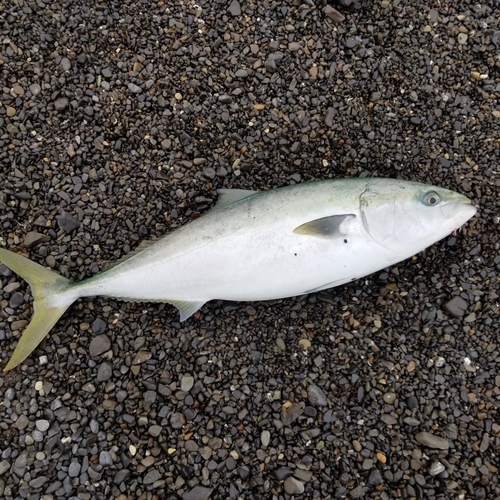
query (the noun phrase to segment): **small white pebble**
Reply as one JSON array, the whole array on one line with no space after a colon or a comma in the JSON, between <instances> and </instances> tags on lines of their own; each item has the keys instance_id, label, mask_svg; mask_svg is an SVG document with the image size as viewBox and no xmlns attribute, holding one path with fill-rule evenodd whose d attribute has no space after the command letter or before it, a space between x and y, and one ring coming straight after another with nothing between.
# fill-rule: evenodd
<instances>
[{"instance_id":1,"label":"small white pebble","mask_svg":"<svg viewBox=\"0 0 500 500\"><path fill-rule=\"evenodd\" d=\"M444 358L440 356L439 356L435 359L435 363L434 363L437 368L443 367L445 364L446 363Z\"/></svg>"},{"instance_id":2,"label":"small white pebble","mask_svg":"<svg viewBox=\"0 0 500 500\"><path fill-rule=\"evenodd\" d=\"M465 371L474 372L476 371L476 367L474 366L473 365L471 360L467 357L465 357L464 360L464 368L467 370Z\"/></svg>"}]
</instances>

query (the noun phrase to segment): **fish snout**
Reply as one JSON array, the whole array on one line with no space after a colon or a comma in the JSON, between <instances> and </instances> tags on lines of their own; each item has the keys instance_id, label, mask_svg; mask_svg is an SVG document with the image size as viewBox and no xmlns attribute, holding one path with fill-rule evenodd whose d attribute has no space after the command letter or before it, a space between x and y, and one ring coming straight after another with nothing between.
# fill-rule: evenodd
<instances>
[{"instance_id":1,"label":"fish snout","mask_svg":"<svg viewBox=\"0 0 500 500\"><path fill-rule=\"evenodd\" d=\"M461 196L462 199L448 203L442 206L441 209L443 216L452 223L453 227L456 229L464 224L475 215L477 211L477 207L472 204L472 201L464 196Z\"/></svg>"}]
</instances>

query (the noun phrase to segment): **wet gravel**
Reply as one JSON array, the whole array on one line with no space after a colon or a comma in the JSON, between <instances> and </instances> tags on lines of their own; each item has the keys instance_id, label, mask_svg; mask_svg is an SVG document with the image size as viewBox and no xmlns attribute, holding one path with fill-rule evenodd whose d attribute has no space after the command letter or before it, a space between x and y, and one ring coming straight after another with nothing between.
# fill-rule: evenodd
<instances>
[{"instance_id":1,"label":"wet gravel","mask_svg":"<svg viewBox=\"0 0 500 500\"><path fill-rule=\"evenodd\" d=\"M438 184L468 194L480 208L478 215L461 230L413 259L355 283L307 297L252 304L211 302L183 325L172 306L159 304L130 304L104 299L83 300L74 305L21 368L0 376L0 498L88 499L327 498L499 499L500 387L498 328L500 109L500 28L496 1L422 2L416 8L398 0L365 2L263 1L60 1L8 0L0 5L0 246L22 249L34 260L76 280L95 274L146 239L157 237L206 211L216 199L216 188L266 189L316 179L365 175L406 178ZM30 289L17 277L0 265L0 358L5 364L32 313Z\"/></svg>"}]
</instances>

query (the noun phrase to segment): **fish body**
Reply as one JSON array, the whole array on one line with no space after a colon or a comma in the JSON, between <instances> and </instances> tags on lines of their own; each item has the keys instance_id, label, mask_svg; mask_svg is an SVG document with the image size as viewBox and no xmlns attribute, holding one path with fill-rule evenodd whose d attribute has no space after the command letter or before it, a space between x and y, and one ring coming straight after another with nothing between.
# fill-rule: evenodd
<instances>
[{"instance_id":1,"label":"fish body","mask_svg":"<svg viewBox=\"0 0 500 500\"><path fill-rule=\"evenodd\" d=\"M142 250L127 257L110 269L78 283L71 282L16 254L0 248L0 260L31 284L35 300L35 316L22 337L6 369L13 368L29 355L71 303L81 297L104 296L133 301L162 301L171 303L179 309L181 320L185 320L208 301L215 299L246 301L278 299L318 291L360 278L410 257L451 233L475 214L476 210L465 196L445 189L407 181L373 178L356 178L312 182L266 191L221 190L220 202L203 216L149 244Z\"/></svg>"}]
</instances>

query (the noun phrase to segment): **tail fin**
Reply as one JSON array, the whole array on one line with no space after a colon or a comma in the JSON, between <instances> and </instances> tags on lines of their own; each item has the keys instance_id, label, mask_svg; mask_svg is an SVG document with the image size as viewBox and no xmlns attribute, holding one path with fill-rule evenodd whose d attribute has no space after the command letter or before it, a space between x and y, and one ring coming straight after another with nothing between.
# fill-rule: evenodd
<instances>
[{"instance_id":1,"label":"tail fin","mask_svg":"<svg viewBox=\"0 0 500 500\"><path fill-rule=\"evenodd\" d=\"M31 287L34 299L34 317L23 333L12 356L3 371L7 371L16 367L29 356L75 299L77 297L59 297L60 294L69 288L71 282L63 277L24 257L7 250L0 248L0 261L22 278L28 282Z\"/></svg>"}]
</instances>

